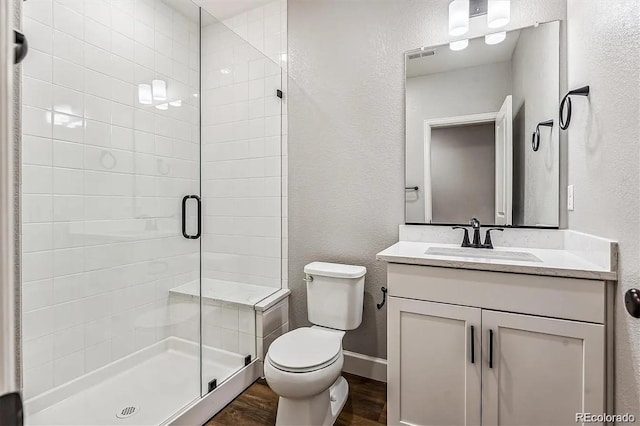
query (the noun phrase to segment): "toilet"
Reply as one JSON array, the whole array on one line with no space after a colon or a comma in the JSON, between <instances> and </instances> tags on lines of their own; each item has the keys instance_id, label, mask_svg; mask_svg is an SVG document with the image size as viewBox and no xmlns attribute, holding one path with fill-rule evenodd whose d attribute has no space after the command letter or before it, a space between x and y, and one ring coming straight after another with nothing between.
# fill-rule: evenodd
<instances>
[{"instance_id":1,"label":"toilet","mask_svg":"<svg viewBox=\"0 0 640 426\"><path fill-rule=\"evenodd\" d=\"M304 267L307 295L308 319L314 326L295 329L277 338L270 346L264 361L264 374L268 384L279 396L276 425L333 425L348 398L348 383L341 375L344 360L342 352L342 339L346 330L353 330L361 324L363 307L365 267L359 266L319 262L313 262Z\"/></svg>"}]
</instances>

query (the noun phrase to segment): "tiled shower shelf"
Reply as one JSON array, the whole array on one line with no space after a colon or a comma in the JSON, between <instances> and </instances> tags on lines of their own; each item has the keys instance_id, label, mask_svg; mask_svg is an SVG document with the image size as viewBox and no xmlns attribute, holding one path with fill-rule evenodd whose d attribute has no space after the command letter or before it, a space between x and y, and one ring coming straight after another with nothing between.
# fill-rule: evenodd
<instances>
[{"instance_id":1,"label":"tiled shower shelf","mask_svg":"<svg viewBox=\"0 0 640 426\"><path fill-rule=\"evenodd\" d=\"M248 307L253 307L263 300L268 298L271 299L275 297L279 300L289 294L289 290L271 287L261 286L221 280L209 279L206 278L202 280L202 298L205 300L220 303ZM198 279L169 290L172 295L200 297L200 288Z\"/></svg>"}]
</instances>

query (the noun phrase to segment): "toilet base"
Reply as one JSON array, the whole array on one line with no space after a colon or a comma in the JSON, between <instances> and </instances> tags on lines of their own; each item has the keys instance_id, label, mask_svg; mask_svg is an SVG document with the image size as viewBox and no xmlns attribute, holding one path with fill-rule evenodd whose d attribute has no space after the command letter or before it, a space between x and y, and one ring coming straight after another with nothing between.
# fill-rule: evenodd
<instances>
[{"instance_id":1,"label":"toilet base","mask_svg":"<svg viewBox=\"0 0 640 426\"><path fill-rule=\"evenodd\" d=\"M295 399L280 397L279 400L276 422L276 426L297 426L301 425L318 426L326 426L333 425L343 408L347 400L348 394L348 384L345 378L341 376L325 391L308 399Z\"/></svg>"}]
</instances>

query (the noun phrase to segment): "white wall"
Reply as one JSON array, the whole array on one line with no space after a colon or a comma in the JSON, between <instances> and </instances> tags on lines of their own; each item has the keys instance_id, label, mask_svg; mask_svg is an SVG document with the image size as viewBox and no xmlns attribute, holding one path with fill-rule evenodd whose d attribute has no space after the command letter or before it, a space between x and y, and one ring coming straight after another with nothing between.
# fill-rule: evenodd
<instances>
[{"instance_id":1,"label":"white wall","mask_svg":"<svg viewBox=\"0 0 640 426\"><path fill-rule=\"evenodd\" d=\"M616 239L620 242L619 273L620 281L616 290L616 413L630 412L640 416L640 321L629 316L624 308L623 295L627 289L640 287L640 223L639 219L640 203L640 82L640 6L636 0L621 0L613 3L596 1L568 0L568 84L571 89L588 84L591 89L589 100L574 98L572 123L568 131L569 167L569 184L575 185L575 211L569 213L569 228Z\"/></svg>"},{"instance_id":2,"label":"white wall","mask_svg":"<svg viewBox=\"0 0 640 426\"><path fill-rule=\"evenodd\" d=\"M488 123L453 127L435 128L431 130L431 159L432 215L434 223L467 223L474 216L484 224L495 222L495 122Z\"/></svg>"},{"instance_id":3,"label":"white wall","mask_svg":"<svg viewBox=\"0 0 640 426\"><path fill-rule=\"evenodd\" d=\"M289 172L289 283L291 290L291 320L294 327L308 324L303 276L303 268L306 263L318 260L365 265L367 269L363 325L345 336L345 349L386 358L386 308L378 312L374 304L381 300L380 286L386 285L386 265L375 260L375 253L398 241L398 224L404 223L404 51L422 46L439 45L449 42L447 31L448 0L419 1L353 0L291 0L289 4ZM541 22L566 18L564 0L512 0L512 17L509 28L519 28Z\"/></svg>"},{"instance_id":4,"label":"white wall","mask_svg":"<svg viewBox=\"0 0 640 426\"><path fill-rule=\"evenodd\" d=\"M410 223L424 223L424 121L430 119L493 112L497 112L507 96L511 94L511 62L503 62L466 68L424 76L410 78L406 79L406 186L419 186L419 200L409 201L412 194L408 193L406 208L406 221ZM454 223L450 219L445 223Z\"/></svg>"},{"instance_id":5,"label":"white wall","mask_svg":"<svg viewBox=\"0 0 640 426\"><path fill-rule=\"evenodd\" d=\"M31 0L24 5L24 28L31 47L23 68L23 258L23 304L24 386L26 399L162 339L166 334L168 289L198 277L198 242L185 240L180 233L180 202L183 195L198 192L198 103L192 94L198 92L198 25L158 1L151 0L64 2L49 0ZM163 111L137 102L137 83L150 83L153 78L167 80L170 100L182 99L182 106Z\"/></svg>"},{"instance_id":6,"label":"white wall","mask_svg":"<svg viewBox=\"0 0 640 426\"><path fill-rule=\"evenodd\" d=\"M285 71L287 67L287 0L275 0L263 5L258 5L253 8L228 18L221 20L225 25L269 58L275 63L280 64Z\"/></svg>"},{"instance_id":7,"label":"white wall","mask_svg":"<svg viewBox=\"0 0 640 426\"><path fill-rule=\"evenodd\" d=\"M523 200L522 207L524 211L523 221L518 225L529 225L558 226L559 179L559 125L558 121L559 77L559 22L553 22L522 30L512 56L513 96L514 129L521 125L520 132L514 132L514 145L519 144L524 156L524 170L520 170L523 187L514 190ZM554 128L540 127L540 146L538 151L534 152L531 147L531 138L537 123L550 119L554 120ZM514 164L514 171L519 169Z\"/></svg>"},{"instance_id":8,"label":"white wall","mask_svg":"<svg viewBox=\"0 0 640 426\"><path fill-rule=\"evenodd\" d=\"M244 5L255 6L237 13L232 13L229 17L228 8L231 4L214 0L197 0L196 3L200 4L207 13L219 19L230 31L220 31L225 33L226 40L232 44L242 44L242 40L276 64L280 65L281 77L280 87L285 95L281 102L281 126L280 130L281 144L280 158L281 162L280 180L281 184L281 261L280 280L282 287L288 288L288 244L287 233L288 229L287 216L287 135L288 131L287 116L287 64L287 0L261 1L248 2ZM276 72L269 64L269 73ZM265 95L265 101L270 98L271 92ZM275 287L275 281L269 280ZM270 79L275 79L275 73Z\"/></svg>"},{"instance_id":9,"label":"white wall","mask_svg":"<svg viewBox=\"0 0 640 426\"><path fill-rule=\"evenodd\" d=\"M234 282L281 288L281 109L282 104L275 91L281 87L281 72L279 66L221 23L214 23L203 28L202 154L203 168L203 277Z\"/></svg>"}]
</instances>

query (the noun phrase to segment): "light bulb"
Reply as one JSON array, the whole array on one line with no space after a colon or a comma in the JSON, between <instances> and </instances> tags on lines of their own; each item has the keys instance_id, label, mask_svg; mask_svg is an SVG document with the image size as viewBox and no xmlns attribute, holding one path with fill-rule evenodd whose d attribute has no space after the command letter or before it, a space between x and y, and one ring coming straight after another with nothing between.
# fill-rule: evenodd
<instances>
[{"instance_id":1,"label":"light bulb","mask_svg":"<svg viewBox=\"0 0 640 426\"><path fill-rule=\"evenodd\" d=\"M152 88L153 100L158 101L166 101L167 97L167 86L165 81L161 80L152 80Z\"/></svg>"},{"instance_id":2,"label":"light bulb","mask_svg":"<svg viewBox=\"0 0 640 426\"><path fill-rule=\"evenodd\" d=\"M489 34L485 36L485 43L488 45L493 45L498 44L505 40L506 36L506 32L498 32L500 33Z\"/></svg>"},{"instance_id":3,"label":"light bulb","mask_svg":"<svg viewBox=\"0 0 640 426\"><path fill-rule=\"evenodd\" d=\"M488 0L487 22L488 28L498 28L502 27L506 25L510 22L510 0Z\"/></svg>"},{"instance_id":4,"label":"light bulb","mask_svg":"<svg viewBox=\"0 0 640 426\"><path fill-rule=\"evenodd\" d=\"M449 5L449 34L452 36L459 36L465 34L469 28L469 0L453 0Z\"/></svg>"},{"instance_id":5,"label":"light bulb","mask_svg":"<svg viewBox=\"0 0 640 426\"><path fill-rule=\"evenodd\" d=\"M453 51L459 51L464 49L468 46L469 42L468 38L463 40L460 40L452 42L450 42L450 49Z\"/></svg>"},{"instance_id":6,"label":"light bulb","mask_svg":"<svg viewBox=\"0 0 640 426\"><path fill-rule=\"evenodd\" d=\"M151 85L147 84L139 84L138 87L138 93L139 103L145 105L149 105L153 103L152 93L152 89Z\"/></svg>"}]
</instances>

